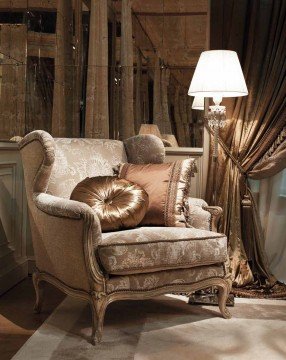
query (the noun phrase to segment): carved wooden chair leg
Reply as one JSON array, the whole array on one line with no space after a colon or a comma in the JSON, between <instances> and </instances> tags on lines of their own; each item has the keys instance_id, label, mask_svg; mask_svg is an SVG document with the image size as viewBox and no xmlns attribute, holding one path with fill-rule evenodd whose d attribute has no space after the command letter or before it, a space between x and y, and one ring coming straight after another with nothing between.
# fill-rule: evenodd
<instances>
[{"instance_id":1,"label":"carved wooden chair leg","mask_svg":"<svg viewBox=\"0 0 286 360\"><path fill-rule=\"evenodd\" d=\"M33 281L33 283L36 295L36 301L34 307L34 312L36 313L40 313L42 309L43 299L44 294L43 291L43 284L41 280L38 272L34 272L32 277Z\"/></svg>"},{"instance_id":2,"label":"carved wooden chair leg","mask_svg":"<svg viewBox=\"0 0 286 360\"><path fill-rule=\"evenodd\" d=\"M92 330L91 343L94 345L101 342L102 340L103 326L105 313L107 305L107 302L104 296L98 299L96 297L92 297L91 305L92 315Z\"/></svg>"},{"instance_id":3,"label":"carved wooden chair leg","mask_svg":"<svg viewBox=\"0 0 286 360\"><path fill-rule=\"evenodd\" d=\"M228 283L225 280L225 284L219 285L218 288L218 298L219 308L223 317L226 319L230 319L231 318L231 314L227 308L226 305L228 297L230 291L230 287Z\"/></svg>"}]
</instances>

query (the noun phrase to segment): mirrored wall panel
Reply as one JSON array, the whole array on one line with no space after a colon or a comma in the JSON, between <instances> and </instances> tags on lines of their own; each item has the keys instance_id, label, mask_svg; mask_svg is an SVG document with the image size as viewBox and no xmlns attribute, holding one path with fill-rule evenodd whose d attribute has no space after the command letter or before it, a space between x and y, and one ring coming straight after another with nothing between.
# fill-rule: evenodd
<instances>
[{"instance_id":1,"label":"mirrored wall panel","mask_svg":"<svg viewBox=\"0 0 286 360\"><path fill-rule=\"evenodd\" d=\"M67 137L85 137L121 139L141 133L152 133L161 137L166 146L203 147L203 111L192 109L193 98L188 96L187 92L199 55L206 48L208 7L207 1L164 0L96 0L92 1L74 0L20 0L8 1L2 0L0 4L0 139L10 139L16 136L23 136L34 129L44 129L54 136Z\"/></svg>"}]
</instances>

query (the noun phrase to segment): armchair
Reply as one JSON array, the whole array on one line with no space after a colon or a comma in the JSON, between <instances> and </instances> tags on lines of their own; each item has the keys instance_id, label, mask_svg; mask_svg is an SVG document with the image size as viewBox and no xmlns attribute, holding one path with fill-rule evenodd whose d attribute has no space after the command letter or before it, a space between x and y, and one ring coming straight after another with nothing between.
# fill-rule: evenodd
<instances>
[{"instance_id":1,"label":"armchair","mask_svg":"<svg viewBox=\"0 0 286 360\"><path fill-rule=\"evenodd\" d=\"M210 207L202 200L190 198L188 202L190 228L181 228L143 227L121 232L102 233L98 217L88 205L68 199L75 185L88 176L112 175L112 168L120 162L147 163L164 162L164 148L161 140L151 135L139 135L125 141L90 139L54 139L45 131L34 131L26 136L19 144L22 156L33 244L37 269L33 276L36 298L35 311L40 313L44 296L43 289L43 282L50 282L68 295L84 299L90 303L92 311L92 342L101 341L104 317L106 308L111 302L127 299L144 299L167 293L188 293L211 286L217 286L219 290L219 307L223 317L228 318L231 316L226 308L226 302L231 285L226 265L227 261L227 238L222 234L216 233L216 225L221 209ZM135 243L136 249L131 250Z\"/></svg>"}]
</instances>

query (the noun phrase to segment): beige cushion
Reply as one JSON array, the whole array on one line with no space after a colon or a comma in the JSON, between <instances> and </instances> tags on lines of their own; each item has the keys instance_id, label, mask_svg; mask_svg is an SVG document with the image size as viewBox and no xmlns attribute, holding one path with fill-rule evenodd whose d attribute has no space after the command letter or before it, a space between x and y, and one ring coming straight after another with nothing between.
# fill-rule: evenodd
<instances>
[{"instance_id":1,"label":"beige cushion","mask_svg":"<svg viewBox=\"0 0 286 360\"><path fill-rule=\"evenodd\" d=\"M227 256L227 239L225 235L203 230L192 228L152 227L142 227L135 229L122 231L111 233L106 233L102 235L102 240L98 248L98 254L102 265L107 273L120 275L152 272L169 269L182 268L190 268L196 266L226 262Z\"/></svg>"}]
</instances>

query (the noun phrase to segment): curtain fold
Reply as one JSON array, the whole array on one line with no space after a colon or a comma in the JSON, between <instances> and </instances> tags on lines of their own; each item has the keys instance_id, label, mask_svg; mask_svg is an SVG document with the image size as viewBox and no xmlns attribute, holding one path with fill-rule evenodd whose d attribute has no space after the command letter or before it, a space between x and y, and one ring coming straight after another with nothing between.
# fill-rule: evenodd
<instances>
[{"instance_id":1,"label":"curtain fold","mask_svg":"<svg viewBox=\"0 0 286 360\"><path fill-rule=\"evenodd\" d=\"M253 168L248 174L250 178L255 179L262 179L266 178L271 177L277 174L286 167L286 126L281 132L281 133L276 140L262 158L255 164Z\"/></svg>"},{"instance_id":2,"label":"curtain fold","mask_svg":"<svg viewBox=\"0 0 286 360\"><path fill-rule=\"evenodd\" d=\"M218 162L216 168L211 160L210 162L207 198L211 202L213 191L217 192L218 203L224 210L222 229L229 237L229 251L233 284L237 287L242 287L255 282L260 285L274 286L275 280L271 275L264 251L263 244L263 234L257 208L253 197L248 186L248 177L254 177L265 176L262 171L273 156L283 157L286 145L281 145L281 140L286 121L286 79L285 75L286 65L286 2L281 0L252 0L248 1L220 0L213 0L211 14L211 49L227 49L237 51L239 55L249 92L249 96L223 101L227 108L227 126L221 132ZM218 188L214 190L214 174L217 179ZM275 171L281 170L281 160ZM273 152L269 150L274 147Z\"/></svg>"},{"instance_id":3,"label":"curtain fold","mask_svg":"<svg viewBox=\"0 0 286 360\"><path fill-rule=\"evenodd\" d=\"M286 261L286 235L285 230L286 208L286 170L284 170L271 177L266 178L259 181L251 181L251 186L253 193L257 200L260 217L263 221L262 229L265 241L264 245L269 259L269 266L272 273L281 281L286 282L286 269L285 265Z\"/></svg>"}]
</instances>

